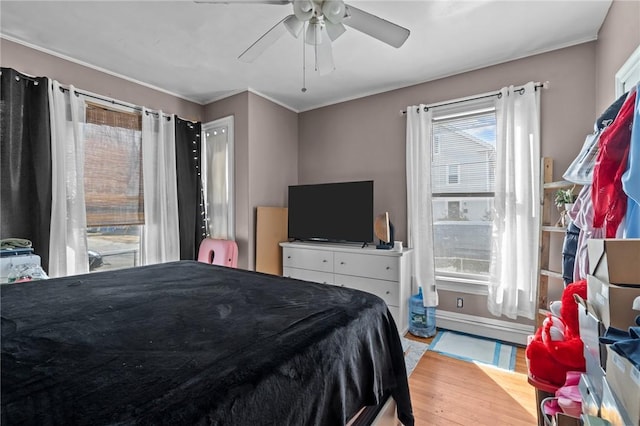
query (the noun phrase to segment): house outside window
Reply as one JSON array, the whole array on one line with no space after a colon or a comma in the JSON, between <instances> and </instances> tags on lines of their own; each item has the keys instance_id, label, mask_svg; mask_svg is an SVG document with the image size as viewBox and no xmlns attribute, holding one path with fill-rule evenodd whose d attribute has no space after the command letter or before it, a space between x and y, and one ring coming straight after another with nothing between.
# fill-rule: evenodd
<instances>
[{"instance_id":1,"label":"house outside window","mask_svg":"<svg viewBox=\"0 0 640 426\"><path fill-rule=\"evenodd\" d=\"M496 151L496 122L495 111L489 108L479 109L476 105L475 110L459 110L440 117L434 117L433 126L433 143L438 140L438 156L432 156L432 200L434 224L434 249L436 274L439 279L450 281L462 280L482 283L488 280L491 245L492 215L494 192Z\"/></svg>"},{"instance_id":2,"label":"house outside window","mask_svg":"<svg viewBox=\"0 0 640 426\"><path fill-rule=\"evenodd\" d=\"M433 138L433 153L434 155L438 155L440 152L440 135L434 135Z\"/></svg>"}]
</instances>

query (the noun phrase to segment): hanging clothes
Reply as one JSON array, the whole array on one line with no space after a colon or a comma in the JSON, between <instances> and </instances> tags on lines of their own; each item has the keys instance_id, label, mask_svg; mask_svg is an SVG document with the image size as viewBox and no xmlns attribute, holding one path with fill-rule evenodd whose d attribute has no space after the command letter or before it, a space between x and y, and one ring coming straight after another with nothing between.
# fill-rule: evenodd
<instances>
[{"instance_id":1,"label":"hanging clothes","mask_svg":"<svg viewBox=\"0 0 640 426\"><path fill-rule=\"evenodd\" d=\"M640 238L640 98L637 94L640 89L640 83L636 86L636 96L635 107L633 113L633 123L631 132L630 145L626 172L622 175L622 183L623 189L628 198L627 203L627 209L624 228L623 238Z\"/></svg>"},{"instance_id":2,"label":"hanging clothes","mask_svg":"<svg viewBox=\"0 0 640 426\"><path fill-rule=\"evenodd\" d=\"M574 221L571 221L568 226L565 235L562 251L562 274L565 287L574 282L574 271L578 246L579 237L581 230L575 223Z\"/></svg>"},{"instance_id":3,"label":"hanging clothes","mask_svg":"<svg viewBox=\"0 0 640 426\"><path fill-rule=\"evenodd\" d=\"M621 178L626 169L631 135L631 128L636 94L635 89L626 99L613 123L604 130L599 140L599 150L593 175L592 198L594 209L593 228L605 227L605 238L614 238L621 223L626 213L627 205L627 197L622 188Z\"/></svg>"},{"instance_id":4,"label":"hanging clothes","mask_svg":"<svg viewBox=\"0 0 640 426\"><path fill-rule=\"evenodd\" d=\"M593 223L594 209L591 197L592 190L591 185L585 185L580 192L572 208L568 213L573 222L580 230L577 243L573 274L573 282L588 278L587 277L589 271L588 252L587 241L592 238L603 238L605 233L603 228L594 228Z\"/></svg>"}]
</instances>

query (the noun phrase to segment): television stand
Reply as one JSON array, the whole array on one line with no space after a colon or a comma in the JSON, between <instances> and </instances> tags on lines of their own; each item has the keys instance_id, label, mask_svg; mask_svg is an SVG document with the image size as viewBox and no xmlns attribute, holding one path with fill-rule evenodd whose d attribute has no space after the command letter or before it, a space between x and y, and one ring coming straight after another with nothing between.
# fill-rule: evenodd
<instances>
[{"instance_id":1,"label":"television stand","mask_svg":"<svg viewBox=\"0 0 640 426\"><path fill-rule=\"evenodd\" d=\"M414 252L410 249L400 251L378 250L374 247L360 247L327 243L317 244L310 242L283 242L279 244L283 249L283 276L291 278L356 289L377 295L386 302L401 335L408 330L408 310L411 293L411 270Z\"/></svg>"}]
</instances>

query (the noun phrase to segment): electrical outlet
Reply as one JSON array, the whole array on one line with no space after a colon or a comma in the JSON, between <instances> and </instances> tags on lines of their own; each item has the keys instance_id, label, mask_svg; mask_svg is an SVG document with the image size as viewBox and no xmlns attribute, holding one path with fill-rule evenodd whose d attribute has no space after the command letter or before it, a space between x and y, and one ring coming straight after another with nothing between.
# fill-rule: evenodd
<instances>
[{"instance_id":1,"label":"electrical outlet","mask_svg":"<svg viewBox=\"0 0 640 426\"><path fill-rule=\"evenodd\" d=\"M463 308L463 298L459 297L458 299L457 297L457 301L456 304L457 308Z\"/></svg>"}]
</instances>

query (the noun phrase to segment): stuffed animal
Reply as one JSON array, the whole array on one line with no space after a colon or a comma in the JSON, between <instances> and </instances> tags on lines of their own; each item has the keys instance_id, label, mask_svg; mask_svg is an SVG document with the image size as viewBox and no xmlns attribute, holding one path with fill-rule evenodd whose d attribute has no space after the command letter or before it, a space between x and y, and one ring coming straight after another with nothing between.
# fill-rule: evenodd
<instances>
[{"instance_id":1,"label":"stuffed animal","mask_svg":"<svg viewBox=\"0 0 640 426\"><path fill-rule=\"evenodd\" d=\"M585 360L583 354L583 345L579 335L578 312L577 305L573 298L573 294L577 294L586 299L586 279L568 285L563 292L561 306L552 304L552 313L548 313L541 327L539 327L526 349L526 355L529 362L529 373L538 380L541 380L558 387L565 383L567 371L585 371ZM554 315L553 311L560 312L561 316Z\"/></svg>"}]
</instances>

